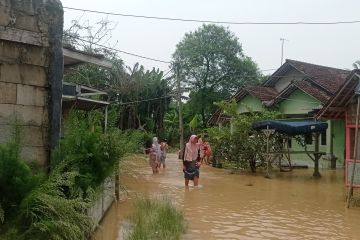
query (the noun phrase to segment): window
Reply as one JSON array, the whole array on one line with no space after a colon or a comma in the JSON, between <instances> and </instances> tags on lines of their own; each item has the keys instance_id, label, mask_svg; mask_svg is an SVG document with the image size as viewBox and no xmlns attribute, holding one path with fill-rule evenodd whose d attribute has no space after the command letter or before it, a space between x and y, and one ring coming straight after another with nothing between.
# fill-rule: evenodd
<instances>
[{"instance_id":1,"label":"window","mask_svg":"<svg viewBox=\"0 0 360 240\"><path fill-rule=\"evenodd\" d=\"M312 134L306 134L305 137L305 144L308 145L312 145L313 141L312 136Z\"/></svg>"},{"instance_id":2,"label":"window","mask_svg":"<svg viewBox=\"0 0 360 240\"><path fill-rule=\"evenodd\" d=\"M292 147L292 138L289 138L287 142L288 144L288 148L291 149Z\"/></svg>"},{"instance_id":3,"label":"window","mask_svg":"<svg viewBox=\"0 0 360 240\"><path fill-rule=\"evenodd\" d=\"M320 142L321 140L321 145L327 145L327 141L326 130L322 132L321 133L320 138L321 138Z\"/></svg>"}]
</instances>

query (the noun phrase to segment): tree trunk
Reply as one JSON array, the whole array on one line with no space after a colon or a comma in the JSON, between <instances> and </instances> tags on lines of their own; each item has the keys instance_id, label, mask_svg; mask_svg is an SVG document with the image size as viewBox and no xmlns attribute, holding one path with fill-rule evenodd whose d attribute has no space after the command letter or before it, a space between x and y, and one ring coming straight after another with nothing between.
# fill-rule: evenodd
<instances>
[{"instance_id":1,"label":"tree trunk","mask_svg":"<svg viewBox=\"0 0 360 240\"><path fill-rule=\"evenodd\" d=\"M206 128L207 126L207 121L205 115L205 110L203 106L201 109L201 115L203 123L203 128Z\"/></svg>"}]
</instances>

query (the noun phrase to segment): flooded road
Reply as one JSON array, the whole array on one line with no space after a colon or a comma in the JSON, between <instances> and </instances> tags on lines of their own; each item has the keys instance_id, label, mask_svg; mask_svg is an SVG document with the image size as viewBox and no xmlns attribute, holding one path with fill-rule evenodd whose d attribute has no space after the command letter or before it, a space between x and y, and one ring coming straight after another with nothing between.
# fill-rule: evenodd
<instances>
[{"instance_id":1,"label":"flooded road","mask_svg":"<svg viewBox=\"0 0 360 240\"><path fill-rule=\"evenodd\" d=\"M152 175L147 159L143 157L131 159L121 176L121 183L126 187L128 199L113 205L95 234L95 240L102 240L123 239L123 230L126 225L125 217L131 212L132 204L138 195L147 194L162 195L170 198L184 213L189 227L183 239L241 239L245 240L268 239L322 239L326 240L351 239L360 239L360 208L345 209L345 190L343 186L343 170L333 171L321 171L323 178L316 180L311 178L312 170L295 170L291 172L274 174L272 179L267 179L261 176L230 174L227 170L213 168L208 166L202 166L200 173L200 187L185 189L184 185L181 162L174 154L169 154L167 161L167 169L161 171L159 175Z\"/></svg>"}]
</instances>

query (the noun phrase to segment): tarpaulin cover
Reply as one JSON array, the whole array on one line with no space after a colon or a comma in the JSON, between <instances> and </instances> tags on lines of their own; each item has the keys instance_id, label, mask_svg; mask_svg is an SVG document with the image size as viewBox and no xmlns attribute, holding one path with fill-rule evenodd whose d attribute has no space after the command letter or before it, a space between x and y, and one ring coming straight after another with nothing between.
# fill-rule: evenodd
<instances>
[{"instance_id":1,"label":"tarpaulin cover","mask_svg":"<svg viewBox=\"0 0 360 240\"><path fill-rule=\"evenodd\" d=\"M270 129L274 129L277 131L276 132L284 134L293 136L296 135L303 135L315 132L320 132L324 131L328 128L328 124L324 122L304 121L289 121L269 120L263 120L265 121L261 121L253 122L252 125L253 129L259 130L263 129L267 129L267 127Z\"/></svg>"}]
</instances>

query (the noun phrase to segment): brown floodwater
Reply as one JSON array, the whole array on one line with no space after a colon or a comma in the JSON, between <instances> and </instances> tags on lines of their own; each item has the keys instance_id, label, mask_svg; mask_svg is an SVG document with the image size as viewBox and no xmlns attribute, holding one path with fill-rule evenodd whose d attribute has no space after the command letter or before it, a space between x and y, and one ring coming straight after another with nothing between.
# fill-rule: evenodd
<instances>
[{"instance_id":1,"label":"brown floodwater","mask_svg":"<svg viewBox=\"0 0 360 240\"><path fill-rule=\"evenodd\" d=\"M152 174L146 158L142 157L135 158L128 162L125 169L121 175L121 184L126 187L127 199L113 205L97 230L94 236L94 240L109 240L122 239L129 226L126 217L132 212L132 205L137 196L145 194L160 195L170 198L184 212L188 227L182 239L241 239L246 240L269 239L322 239L326 240L351 239L360 239L360 208L346 209L345 204L345 189L343 183L344 176L342 168L336 171L322 170L322 178L318 180L311 178L312 170L296 170L292 172L274 173L271 179L264 178L261 174L255 175L231 174L226 170L213 168L209 166L201 166L200 187L185 189L184 184L181 163L174 154L168 154L167 169L162 171L157 176Z\"/></svg>"}]
</instances>

